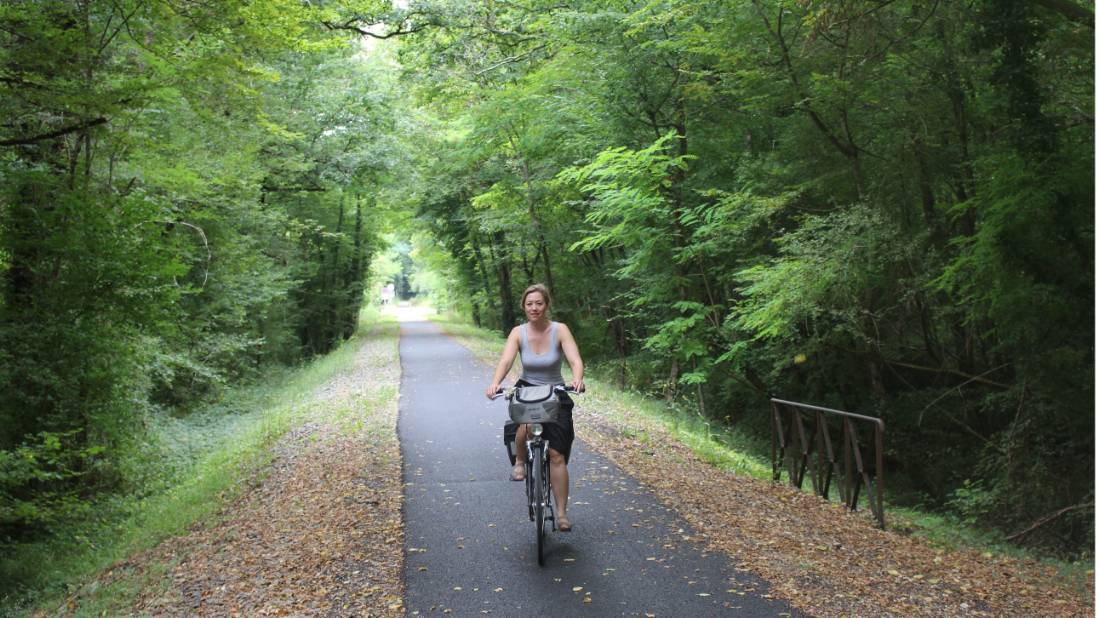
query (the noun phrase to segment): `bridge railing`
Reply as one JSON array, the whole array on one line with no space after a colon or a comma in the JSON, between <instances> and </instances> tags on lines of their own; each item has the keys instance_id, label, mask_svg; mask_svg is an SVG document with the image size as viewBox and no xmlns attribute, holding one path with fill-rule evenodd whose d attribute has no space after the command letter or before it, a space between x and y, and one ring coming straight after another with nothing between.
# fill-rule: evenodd
<instances>
[{"instance_id":1,"label":"bridge railing","mask_svg":"<svg viewBox=\"0 0 1100 618\"><path fill-rule=\"evenodd\" d=\"M801 489L806 471L810 472L814 493L828 500L831 486L835 481L839 498L851 511L857 509L861 488L865 490L866 500L880 527L885 528L883 497L884 479L883 454L885 424L881 419L807 404L771 398L772 470L773 481L780 481L782 472L785 467L790 484ZM869 462L865 459L860 432L872 432L871 445L873 452ZM833 438L837 431L842 447L839 453Z\"/></svg>"}]
</instances>

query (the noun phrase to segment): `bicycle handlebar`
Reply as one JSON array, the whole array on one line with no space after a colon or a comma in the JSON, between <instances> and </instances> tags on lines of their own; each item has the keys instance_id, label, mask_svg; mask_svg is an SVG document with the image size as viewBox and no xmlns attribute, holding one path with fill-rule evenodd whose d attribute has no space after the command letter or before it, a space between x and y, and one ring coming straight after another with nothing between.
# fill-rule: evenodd
<instances>
[{"instance_id":1,"label":"bicycle handlebar","mask_svg":"<svg viewBox=\"0 0 1100 618\"><path fill-rule=\"evenodd\" d=\"M555 385L553 390L558 393L584 394L586 390L581 390L579 391L568 385ZM517 387L512 387L499 387L497 393L490 398L495 400L503 396L508 398Z\"/></svg>"}]
</instances>

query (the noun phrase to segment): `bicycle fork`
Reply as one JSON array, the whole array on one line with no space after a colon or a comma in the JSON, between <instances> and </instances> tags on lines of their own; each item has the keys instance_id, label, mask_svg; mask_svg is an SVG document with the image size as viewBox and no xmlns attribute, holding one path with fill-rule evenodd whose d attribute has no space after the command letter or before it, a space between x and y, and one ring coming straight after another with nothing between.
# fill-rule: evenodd
<instances>
[{"instance_id":1,"label":"bicycle fork","mask_svg":"<svg viewBox=\"0 0 1100 618\"><path fill-rule=\"evenodd\" d=\"M551 522L551 529L556 531L556 521L554 514L548 457L548 449L547 444L540 436L536 436L526 441L527 448L526 485L529 502L529 515L532 521L540 511L544 513L544 520ZM542 479L541 491L533 486L535 475L533 474L535 465L539 465L542 473L538 476ZM535 461L537 451L539 462Z\"/></svg>"}]
</instances>

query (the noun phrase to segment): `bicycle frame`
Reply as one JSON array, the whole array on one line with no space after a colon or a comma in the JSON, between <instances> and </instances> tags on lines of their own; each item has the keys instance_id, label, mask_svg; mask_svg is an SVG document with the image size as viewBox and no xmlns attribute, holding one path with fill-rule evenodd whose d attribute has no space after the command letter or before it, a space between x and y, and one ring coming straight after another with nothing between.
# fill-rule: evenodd
<instances>
[{"instance_id":1,"label":"bicycle frame","mask_svg":"<svg viewBox=\"0 0 1100 618\"><path fill-rule=\"evenodd\" d=\"M540 435L534 435L526 441L527 451L525 483L530 519L536 523L536 537L538 562L540 566L544 564L544 542L546 530L546 521L550 522L551 530L557 530L553 507L551 482L549 473L548 444ZM531 434L535 433L535 424L531 424Z\"/></svg>"}]
</instances>

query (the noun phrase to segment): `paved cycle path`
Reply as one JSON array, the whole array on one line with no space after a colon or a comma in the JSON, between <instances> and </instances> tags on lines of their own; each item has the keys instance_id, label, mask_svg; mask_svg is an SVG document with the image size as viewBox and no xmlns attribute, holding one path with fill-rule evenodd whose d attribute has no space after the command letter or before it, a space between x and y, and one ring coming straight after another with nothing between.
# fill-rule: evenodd
<instances>
[{"instance_id":1,"label":"paved cycle path","mask_svg":"<svg viewBox=\"0 0 1100 618\"><path fill-rule=\"evenodd\" d=\"M548 532L545 567L537 565L534 526L527 517L523 483L508 481L509 468L501 435L507 412L502 399L492 403L482 395L492 370L430 322L402 322L400 346L402 374L398 427L404 464L406 539L406 614L413 616L757 616L802 615L782 601L765 598L769 587L752 573L736 569L725 555L710 553L694 537L694 531L627 475L576 440L571 457L570 533ZM575 411L575 422L584 423L583 398Z\"/></svg>"}]
</instances>

